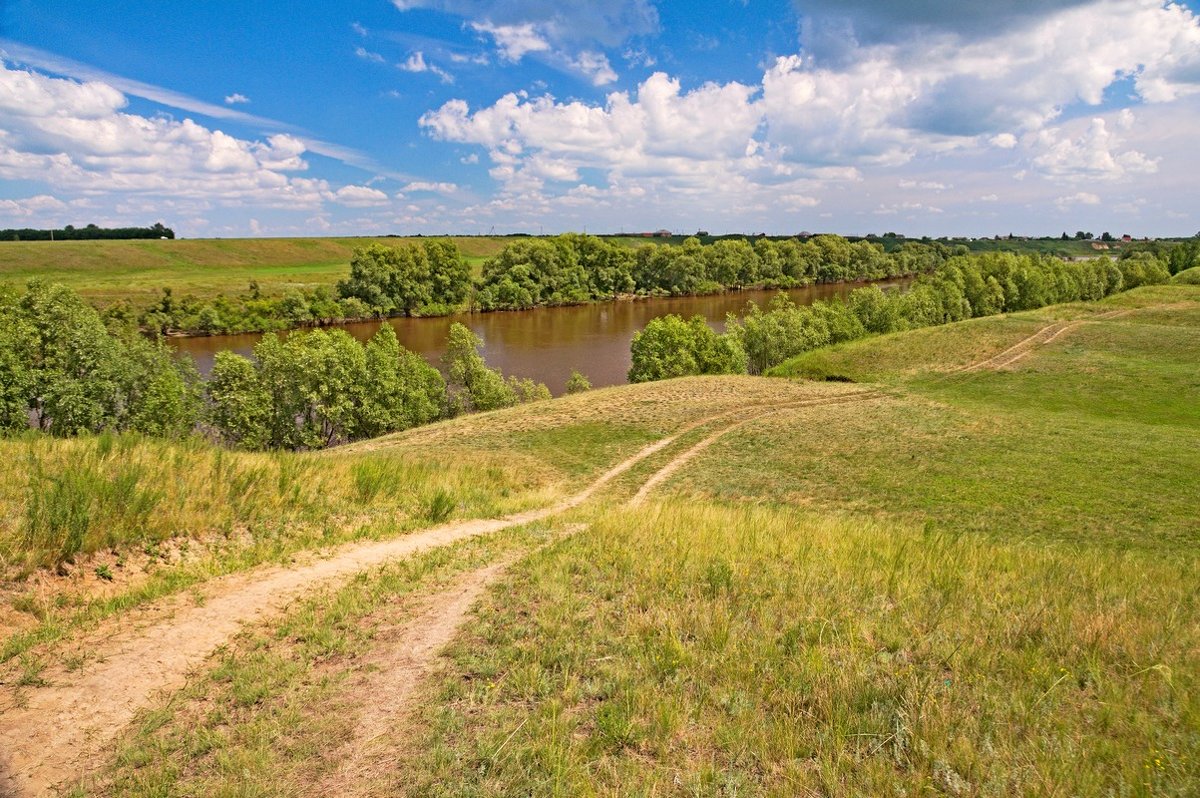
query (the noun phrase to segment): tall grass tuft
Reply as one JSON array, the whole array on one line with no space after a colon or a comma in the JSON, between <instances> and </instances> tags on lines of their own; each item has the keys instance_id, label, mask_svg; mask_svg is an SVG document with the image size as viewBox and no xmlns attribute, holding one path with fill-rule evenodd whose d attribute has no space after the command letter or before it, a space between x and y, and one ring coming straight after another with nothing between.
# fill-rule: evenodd
<instances>
[{"instance_id":1,"label":"tall grass tuft","mask_svg":"<svg viewBox=\"0 0 1200 798\"><path fill-rule=\"evenodd\" d=\"M41 461L35 456L31 456L25 523L24 545L29 552L34 554L41 564L54 565L71 559L82 549L85 537L91 526L93 495L91 473L76 465L56 477L49 477L44 473Z\"/></svg>"},{"instance_id":2,"label":"tall grass tuft","mask_svg":"<svg viewBox=\"0 0 1200 798\"><path fill-rule=\"evenodd\" d=\"M424 515L425 519L432 523L441 523L449 519L455 508L456 502L454 495L450 492L443 488L439 488L431 495L427 501Z\"/></svg>"},{"instance_id":3,"label":"tall grass tuft","mask_svg":"<svg viewBox=\"0 0 1200 798\"><path fill-rule=\"evenodd\" d=\"M144 468L140 464L121 465L110 474L104 474L101 465L112 451L111 439L101 437L93 453L67 463L55 473L49 473L43 459L32 451L29 456L24 545L27 553L40 565L56 565L71 561L80 551L97 549L121 539L139 539L150 516L162 498L162 493L143 485Z\"/></svg>"},{"instance_id":4,"label":"tall grass tuft","mask_svg":"<svg viewBox=\"0 0 1200 798\"><path fill-rule=\"evenodd\" d=\"M399 485L399 472L389 461L370 460L355 463L352 467L352 475L358 500L363 504L367 504L375 500L379 495L390 495L395 493Z\"/></svg>"}]
</instances>

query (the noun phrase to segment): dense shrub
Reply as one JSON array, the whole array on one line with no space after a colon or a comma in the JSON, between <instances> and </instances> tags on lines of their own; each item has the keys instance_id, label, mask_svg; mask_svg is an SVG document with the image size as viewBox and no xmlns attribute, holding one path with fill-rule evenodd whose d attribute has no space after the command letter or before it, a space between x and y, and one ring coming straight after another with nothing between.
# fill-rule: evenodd
<instances>
[{"instance_id":1,"label":"dense shrub","mask_svg":"<svg viewBox=\"0 0 1200 798\"><path fill-rule=\"evenodd\" d=\"M425 359L401 347L392 328L385 325L364 346L342 330L297 332L282 338L270 332L256 346L250 359L228 351L217 353L208 381L201 380L189 359L176 359L161 341L148 341L125 314L112 314L106 327L98 313L67 288L32 282L24 294L0 284L0 433L27 429L31 422L44 431L61 436L110 430L139 432L158 437L178 437L202 430L232 446L250 449L308 449L402 430L452 414L550 398L545 385L503 375L487 366L477 349L482 342L462 325L453 325L447 362L451 385Z\"/></svg>"},{"instance_id":2,"label":"dense shrub","mask_svg":"<svg viewBox=\"0 0 1200 798\"><path fill-rule=\"evenodd\" d=\"M245 294L202 300L191 296L175 297L168 287L158 301L138 311L123 303L106 310L106 318L137 322L146 330L163 335L174 332L213 334L278 331L304 326L323 326L341 321L401 315L446 315L468 307L488 311L583 303L631 295L696 295L750 287L785 288L823 282L870 280L929 272L955 253L942 244L906 243L888 254L879 243L851 242L830 234L803 240L723 239L705 247L694 237L679 245L647 244L634 248L593 236L567 234L551 238L520 238L483 263L481 278L472 282L468 265L451 241L433 239L392 247L376 244L354 250L349 276L335 287L289 288L281 296L264 297L254 281Z\"/></svg>"},{"instance_id":3,"label":"dense shrub","mask_svg":"<svg viewBox=\"0 0 1200 798\"><path fill-rule=\"evenodd\" d=\"M719 335L708 326L703 317L697 316L685 321L682 317L672 314L652 320L641 332L635 334L632 341L633 365L627 376L632 383L699 374L745 373L747 369L746 353L742 349L737 336Z\"/></svg>"},{"instance_id":4,"label":"dense shrub","mask_svg":"<svg viewBox=\"0 0 1200 798\"><path fill-rule=\"evenodd\" d=\"M550 392L545 385L530 380L511 377L506 380L498 369L489 368L478 350L483 344L482 340L462 324L454 323L450 327L447 350L443 358L447 375L446 396L446 407L448 415L457 415L464 412L493 410L525 402L550 398Z\"/></svg>"},{"instance_id":5,"label":"dense shrub","mask_svg":"<svg viewBox=\"0 0 1200 798\"><path fill-rule=\"evenodd\" d=\"M567 395L581 393L591 390L591 384L587 377L573 368L565 384L565 392Z\"/></svg>"},{"instance_id":6,"label":"dense shrub","mask_svg":"<svg viewBox=\"0 0 1200 798\"><path fill-rule=\"evenodd\" d=\"M429 307L454 309L463 303L470 287L470 270L452 242L435 239L396 247L387 247L377 244L355 250L350 263L351 271L349 278L337 284L339 297L344 300L357 299L379 316L394 314L410 315Z\"/></svg>"},{"instance_id":7,"label":"dense shrub","mask_svg":"<svg viewBox=\"0 0 1200 798\"><path fill-rule=\"evenodd\" d=\"M1139 252L1127 258L1120 259L1117 264L1122 276L1125 288L1129 289L1145 285L1161 284L1166 282L1172 277L1166 264L1153 254L1146 252Z\"/></svg>"},{"instance_id":8,"label":"dense shrub","mask_svg":"<svg viewBox=\"0 0 1200 798\"><path fill-rule=\"evenodd\" d=\"M418 356L399 347L394 331L386 325L364 346L343 331L316 331L280 338L270 333L255 346L253 360L228 352L218 353L208 385L211 425L227 442L248 448L317 448L339 442L379 435L432 421L441 416L444 385L441 375Z\"/></svg>"},{"instance_id":9,"label":"dense shrub","mask_svg":"<svg viewBox=\"0 0 1200 798\"><path fill-rule=\"evenodd\" d=\"M198 378L190 363L176 360L162 344L149 342L124 327L107 328L98 313L70 290L33 281L22 296L10 290L0 292L0 430L24 429L31 420L43 431L62 436L108 429L141 431L161 435L182 435L194 426L200 409Z\"/></svg>"},{"instance_id":10,"label":"dense shrub","mask_svg":"<svg viewBox=\"0 0 1200 798\"><path fill-rule=\"evenodd\" d=\"M708 332L686 326L678 316L655 320L633 341L631 381L705 373L730 373L733 360L701 361L691 354L692 341L704 341L706 347L741 353L743 366L738 370L758 374L804 351L867 336L941 324L1003 312L1025 310L1063 302L1098 299L1125 288L1167 281L1165 262L1146 252L1115 263L1106 258L1071 263L1048 256L992 253L977 255L954 255L919 278L908 292L884 291L873 285L852 291L847 301L820 302L799 308L781 293L765 311L753 303L741 321L732 319L721 336L700 323ZM829 262L841 262L847 253L832 241L823 245L837 257Z\"/></svg>"},{"instance_id":11,"label":"dense shrub","mask_svg":"<svg viewBox=\"0 0 1200 798\"><path fill-rule=\"evenodd\" d=\"M922 272L936 267L953 253L942 245L907 244L888 255L879 244L864 242L851 243L838 236L817 236L804 241L759 239L752 244L742 239L723 239L705 247L694 237L677 246L648 244L633 249L592 236L570 234L547 240L523 240L510 245L485 263L475 299L479 309L520 309L546 305L581 303L628 293L640 295L693 295L754 286L789 287L828 282L879 279Z\"/></svg>"}]
</instances>

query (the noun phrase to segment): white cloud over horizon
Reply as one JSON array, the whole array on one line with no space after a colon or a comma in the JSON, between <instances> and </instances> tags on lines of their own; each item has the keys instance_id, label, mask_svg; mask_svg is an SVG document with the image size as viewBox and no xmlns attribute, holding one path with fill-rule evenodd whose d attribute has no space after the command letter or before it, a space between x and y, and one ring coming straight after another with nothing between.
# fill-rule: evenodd
<instances>
[{"instance_id":1,"label":"white cloud over horizon","mask_svg":"<svg viewBox=\"0 0 1200 798\"><path fill-rule=\"evenodd\" d=\"M889 220L983 230L1016 218L1053 226L1075 214L1122 213L1148 220L1193 219L1200 210L1185 185L1200 169L1188 132L1200 126L1200 20L1186 5L1158 0L1015 0L1011 3L863 0L796 0L794 50L763 57L758 69L719 79L703 68L707 55L686 65L654 41L665 25L653 0L531 2L526 0L393 0L394 11L449 15L465 44L412 33L388 40L376 24L345 23L338 52L357 73L383 82L372 95L406 111L363 108L361 126L394 131L382 157L318 140L300 128L244 112L250 98L223 85L214 104L1 40L6 60L0 73L0 178L31 185L24 194L0 200L0 221L71 215L96 200L95 214L149 213L155 202L211 232L227 208L254 208L259 230L276 231L311 220L323 231L391 231L397 225L444 232L490 226L621 227L654 218L653 227L789 231L817 227L814 218L833 218L844 228ZM257 108L280 108L257 84L246 83ZM131 96L194 115L183 119L130 102ZM342 162L336 170L315 155Z\"/></svg>"},{"instance_id":2,"label":"white cloud over horizon","mask_svg":"<svg viewBox=\"0 0 1200 798\"><path fill-rule=\"evenodd\" d=\"M764 72L760 84L706 83L685 91L679 79L657 71L631 91L612 91L601 104L511 92L489 106L473 108L463 100L451 100L424 115L419 122L434 139L485 148L506 203L529 199L531 209L578 182L582 170L598 170L603 176L599 190L617 201L623 188L651 189L688 202L698 191L731 196L740 187L765 199L792 194L813 196L874 171L909 167L952 156L995 160L989 152L1009 152L1015 179L1027 175L1050 180L1119 182L1157 173L1162 157L1136 149L1126 139L1138 116L1128 109L1099 112L1081 132L1076 121L1062 122L1065 107L1102 105L1111 86L1128 81L1141 108L1194 96L1200 88L1200 20L1186 7L1143 0L1061 2L1053 14L1018 13L1022 24L996 32L960 20L968 33L929 20L906 41L877 36L866 44L850 41L850 57L825 63L803 53L778 57ZM883 207L895 212L935 206L892 202ZM1045 199L1063 207L1056 194Z\"/></svg>"},{"instance_id":3,"label":"white cloud over horizon","mask_svg":"<svg viewBox=\"0 0 1200 798\"><path fill-rule=\"evenodd\" d=\"M308 169L306 142L283 132L258 140L245 140L187 119L181 121L165 116L148 117L128 112L126 95L104 82L56 78L0 64L0 179L44 181L62 192L84 196L119 195L167 198L230 206L252 205L290 209L319 207L326 201L357 208L388 203L387 194L365 186L347 185L335 189L325 180L296 176ZM48 194L0 203L0 218L14 219L71 209L70 204Z\"/></svg>"}]
</instances>

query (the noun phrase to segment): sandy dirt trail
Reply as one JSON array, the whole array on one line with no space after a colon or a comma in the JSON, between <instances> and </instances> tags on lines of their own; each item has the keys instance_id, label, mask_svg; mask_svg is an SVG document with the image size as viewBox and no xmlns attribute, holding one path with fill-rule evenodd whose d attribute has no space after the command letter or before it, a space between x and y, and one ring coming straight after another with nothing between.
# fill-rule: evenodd
<instances>
[{"instance_id":1,"label":"sandy dirt trail","mask_svg":"<svg viewBox=\"0 0 1200 798\"><path fill-rule=\"evenodd\" d=\"M401 754L406 750L405 725L412 710L411 699L420 680L429 673L439 652L451 641L477 599L502 574L509 563L497 563L467 575L457 585L427 601L426 608L389 641L385 641L364 663L363 674L347 688L356 695L370 696L370 702L361 706L353 739L338 751L339 766L332 774L304 793L313 796L335 795L362 797L387 793ZM688 448L652 474L628 505L640 505L650 492L714 442L729 433L764 416L790 409L861 401L885 395L875 390L801 401L775 406L751 406L693 423L666 441L671 443L687 432L737 413L750 414L722 427ZM667 445L660 441L655 452Z\"/></svg>"},{"instance_id":2,"label":"sandy dirt trail","mask_svg":"<svg viewBox=\"0 0 1200 798\"><path fill-rule=\"evenodd\" d=\"M338 762L338 767L327 777L305 789L305 794L313 796L365 796L386 788L387 777L394 775L398 752L393 739L398 727L407 722L416 688L432 669L441 650L449 644L479 598L511 564L510 560L495 563L460 577L452 586L425 600L399 628L383 631L373 651L359 666L358 675L346 684L344 692L366 700L359 706L354 736L330 756Z\"/></svg>"},{"instance_id":3,"label":"sandy dirt trail","mask_svg":"<svg viewBox=\"0 0 1200 798\"><path fill-rule=\"evenodd\" d=\"M609 482L675 441L681 434L745 410L741 408L701 419L649 445L605 472L584 490L553 505L501 518L454 522L386 541L350 546L307 566L263 568L213 581L204 586L206 598L200 606L181 606L171 617L134 632L117 632L102 641L96 663L74 674L59 668L42 673L49 685L0 699L0 798L47 795L56 784L79 779L95 767L106 745L142 710L161 696L183 687L190 671L248 624L276 615L290 602L314 588L398 558L557 515L583 503Z\"/></svg>"}]
</instances>

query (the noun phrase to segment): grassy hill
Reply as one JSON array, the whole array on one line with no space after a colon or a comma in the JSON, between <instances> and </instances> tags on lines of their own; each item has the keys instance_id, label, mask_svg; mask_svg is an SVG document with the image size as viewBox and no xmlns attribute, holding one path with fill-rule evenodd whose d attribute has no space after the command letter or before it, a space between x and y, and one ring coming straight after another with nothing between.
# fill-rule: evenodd
<instances>
[{"instance_id":1,"label":"grassy hill","mask_svg":"<svg viewBox=\"0 0 1200 798\"><path fill-rule=\"evenodd\" d=\"M24 282L35 277L68 285L89 300L104 305L124 298L141 305L157 296L163 287L170 287L179 295L192 294L202 298L244 292L251 280L257 281L264 295L280 295L287 287L331 286L348 274L352 250L372 243L397 244L397 238L262 238L254 239L207 239L45 242L0 242L0 281ZM502 237L451 237L470 262L477 263L499 251L508 240Z\"/></svg>"},{"instance_id":2,"label":"grassy hill","mask_svg":"<svg viewBox=\"0 0 1200 798\"><path fill-rule=\"evenodd\" d=\"M433 523L426 509L436 488L456 495L456 513L487 514L544 503L577 491L636 452L646 454L578 507L546 520L417 557L314 592L267 627L250 630L212 659L181 691L142 716L81 795L298 794L325 787L361 795L1194 795L1200 787L1200 527L1195 475L1200 472L1200 287L1174 285L1137 289L1098 303L1065 305L864 340L803 355L776 370L784 378L693 378L614 388L450 421L325 453L240 461L236 474L262 470L246 508L264 503L262 538L288 538L276 504L296 487L314 504L304 522L336 539L363 516L384 536ZM404 710L358 744L360 703L388 701L378 681L391 629L488 562L504 568ZM0 498L14 537L24 511L18 470L29 441L0 442L15 487ZM198 443L155 455L204 483L216 455ZM26 648L15 678L38 679L37 663L63 655L45 644ZM234 534L210 556L223 563L250 544ZM375 494L369 488L389 464L402 476ZM46 444L64 459L87 442ZM286 551L319 545L320 534L306 534ZM41 608L61 625L70 608ZM409 521L388 528L393 512Z\"/></svg>"}]
</instances>

